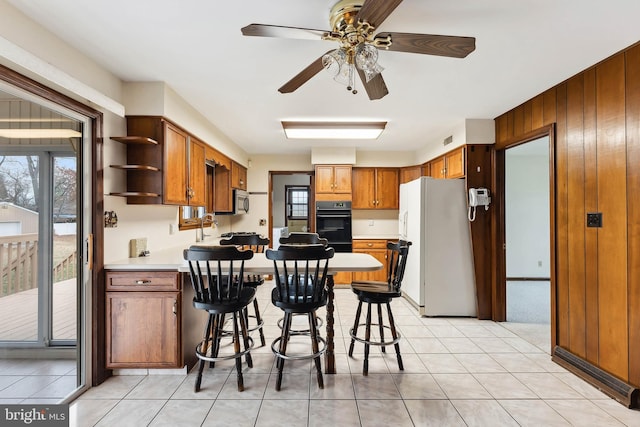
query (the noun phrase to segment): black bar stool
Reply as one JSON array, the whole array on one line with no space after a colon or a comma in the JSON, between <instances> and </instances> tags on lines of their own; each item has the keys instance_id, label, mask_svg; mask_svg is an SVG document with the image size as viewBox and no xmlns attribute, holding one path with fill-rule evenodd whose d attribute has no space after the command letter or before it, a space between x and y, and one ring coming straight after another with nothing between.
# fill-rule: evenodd
<instances>
[{"instance_id":1,"label":"black bar stool","mask_svg":"<svg viewBox=\"0 0 640 427\"><path fill-rule=\"evenodd\" d=\"M220 240L220 245L235 245L241 249L250 250L255 253L262 253L270 243L269 239L258 234L242 233L234 234L227 238ZM245 309L245 316L247 320L248 332L259 331L260 339L262 347L266 345L263 329L264 322L261 317L258 300L254 299L253 303L254 311L254 315L249 315L247 309ZM256 288L264 283L264 278L260 275L253 274L251 275L247 274L244 279L244 286ZM255 326L249 326L249 318L255 318Z\"/></svg>"},{"instance_id":2,"label":"black bar stool","mask_svg":"<svg viewBox=\"0 0 640 427\"><path fill-rule=\"evenodd\" d=\"M276 386L278 392L281 388L284 363L286 359L314 359L317 373L318 387L324 388L321 365L321 355L326 351L326 340L319 335L317 326L315 313L318 308L327 305L327 295L326 284L329 259L334 256L334 249L319 245L282 246L276 251L270 249L266 250L266 257L274 262L274 270L276 286L272 292L272 303L284 311L284 321L281 336L274 340L271 347L276 359L276 364L278 371ZM293 314L307 314L312 348L312 354L292 355L287 353L287 348L291 335L291 326Z\"/></svg>"},{"instance_id":3,"label":"black bar stool","mask_svg":"<svg viewBox=\"0 0 640 427\"><path fill-rule=\"evenodd\" d=\"M200 390L205 361L209 361L212 368L216 361L235 359L238 391L244 391L242 372L242 357L245 356L248 367L253 367L250 351L253 346L253 340L248 334L244 310L255 298L256 289L244 285L244 261L253 257L253 251L242 251L234 246L193 246L183 252L184 259L188 261L191 281L194 292L193 306L197 309L207 311L209 314L202 341L196 346L196 355L199 360L199 368L195 386L195 393ZM229 355L219 355L220 346L225 318L228 314L232 315L234 353ZM244 351L240 347L240 334L244 345Z\"/></svg>"},{"instance_id":4,"label":"black bar stool","mask_svg":"<svg viewBox=\"0 0 640 427\"><path fill-rule=\"evenodd\" d=\"M353 326L350 330L351 341L348 354L352 358L355 341L365 344L364 353L363 375L368 375L368 358L371 345L382 346L381 350L385 353L385 346L394 345L400 370L404 370L399 345L400 335L396 329L390 303L395 298L402 297L401 286L406 264L406 260L411 242L401 240L396 243L387 243L389 262L388 277L386 282L370 281L364 281L352 282L351 289L357 296L359 301ZM377 305L378 323L372 323L371 314L371 304ZM380 341L371 338L371 326L379 326ZM361 312L363 303L367 303L367 311L365 323L360 323ZM386 306L389 325L384 325L382 315L382 305ZM365 326L365 337L358 337L357 333L359 326ZM392 341L385 341L384 329L390 330L392 337Z\"/></svg>"}]
</instances>

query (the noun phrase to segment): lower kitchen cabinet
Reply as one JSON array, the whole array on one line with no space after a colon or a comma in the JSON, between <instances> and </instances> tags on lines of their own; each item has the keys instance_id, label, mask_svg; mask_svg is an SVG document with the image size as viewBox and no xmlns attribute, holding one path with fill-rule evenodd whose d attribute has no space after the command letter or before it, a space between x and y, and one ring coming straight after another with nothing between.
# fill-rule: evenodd
<instances>
[{"instance_id":1,"label":"lower kitchen cabinet","mask_svg":"<svg viewBox=\"0 0 640 427\"><path fill-rule=\"evenodd\" d=\"M106 271L106 367L110 369L133 368L173 368L192 367L196 361L194 350L198 341L203 320L200 311L190 307L193 295L190 286L181 290L181 279L178 271Z\"/></svg>"},{"instance_id":2,"label":"lower kitchen cabinet","mask_svg":"<svg viewBox=\"0 0 640 427\"><path fill-rule=\"evenodd\" d=\"M352 272L353 281L386 281L388 264L387 259L387 251L386 246L388 241L380 239L357 239L353 241L353 252L358 253L366 253L374 257L383 264L383 268L379 270L370 272Z\"/></svg>"}]
</instances>

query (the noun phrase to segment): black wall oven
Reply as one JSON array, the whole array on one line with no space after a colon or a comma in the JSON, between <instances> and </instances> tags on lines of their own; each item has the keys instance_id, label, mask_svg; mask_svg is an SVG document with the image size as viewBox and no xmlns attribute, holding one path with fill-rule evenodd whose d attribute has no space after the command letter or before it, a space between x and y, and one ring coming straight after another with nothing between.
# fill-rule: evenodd
<instances>
[{"instance_id":1,"label":"black wall oven","mask_svg":"<svg viewBox=\"0 0 640 427\"><path fill-rule=\"evenodd\" d=\"M352 252L352 224L351 201L318 201L316 204L316 232L322 237L327 239L330 246L334 248L336 252Z\"/></svg>"}]
</instances>

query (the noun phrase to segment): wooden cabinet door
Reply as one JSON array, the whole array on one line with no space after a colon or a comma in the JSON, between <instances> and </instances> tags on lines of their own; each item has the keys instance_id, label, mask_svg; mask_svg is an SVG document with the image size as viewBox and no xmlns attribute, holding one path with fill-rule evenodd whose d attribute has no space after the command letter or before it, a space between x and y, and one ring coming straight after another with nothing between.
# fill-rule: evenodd
<instances>
[{"instance_id":1,"label":"wooden cabinet door","mask_svg":"<svg viewBox=\"0 0 640 427\"><path fill-rule=\"evenodd\" d=\"M193 137L190 137L189 152L189 191L188 193L189 197L188 201L190 206L206 206L206 167L205 162L206 152L206 148L205 144Z\"/></svg>"},{"instance_id":2,"label":"wooden cabinet door","mask_svg":"<svg viewBox=\"0 0 640 427\"><path fill-rule=\"evenodd\" d=\"M445 167L446 167L445 158L444 156L438 158L431 161L430 164L431 177L439 179L443 179L446 178Z\"/></svg>"},{"instance_id":3,"label":"wooden cabinet door","mask_svg":"<svg viewBox=\"0 0 640 427\"><path fill-rule=\"evenodd\" d=\"M376 171L376 209L399 209L399 174L397 169L393 168L378 168Z\"/></svg>"},{"instance_id":4,"label":"wooden cabinet door","mask_svg":"<svg viewBox=\"0 0 640 427\"><path fill-rule=\"evenodd\" d=\"M352 209L373 209L376 207L375 180L375 168L352 168L352 185L353 189L352 204Z\"/></svg>"},{"instance_id":5,"label":"wooden cabinet door","mask_svg":"<svg viewBox=\"0 0 640 427\"><path fill-rule=\"evenodd\" d=\"M231 171L231 184L232 188L241 189L246 191L247 187L247 178L246 180L247 173L247 169L241 165L235 162L232 162Z\"/></svg>"},{"instance_id":6,"label":"wooden cabinet door","mask_svg":"<svg viewBox=\"0 0 640 427\"><path fill-rule=\"evenodd\" d=\"M188 137L186 133L169 123L165 122L164 129L164 156L163 165L164 183L163 200L164 204L175 205L188 205L187 192L188 183L187 162L187 141Z\"/></svg>"},{"instance_id":7,"label":"wooden cabinet door","mask_svg":"<svg viewBox=\"0 0 640 427\"><path fill-rule=\"evenodd\" d=\"M354 240L353 247L353 253L366 253L375 257L378 261L382 263L383 268L380 270L369 272L353 272L353 281L387 281L387 264L386 240Z\"/></svg>"},{"instance_id":8,"label":"wooden cabinet door","mask_svg":"<svg viewBox=\"0 0 640 427\"><path fill-rule=\"evenodd\" d=\"M316 193L333 193L334 183L334 167L329 165L317 165L315 168L315 177Z\"/></svg>"},{"instance_id":9,"label":"wooden cabinet door","mask_svg":"<svg viewBox=\"0 0 640 427\"><path fill-rule=\"evenodd\" d=\"M416 179L422 176L422 168L421 164L416 166L400 168L400 183L405 183Z\"/></svg>"},{"instance_id":10,"label":"wooden cabinet door","mask_svg":"<svg viewBox=\"0 0 640 427\"><path fill-rule=\"evenodd\" d=\"M460 148L446 155L446 178L459 178L465 176L464 157L464 147L460 147Z\"/></svg>"},{"instance_id":11,"label":"wooden cabinet door","mask_svg":"<svg viewBox=\"0 0 640 427\"><path fill-rule=\"evenodd\" d=\"M352 193L352 166L334 166L334 193Z\"/></svg>"},{"instance_id":12,"label":"wooden cabinet door","mask_svg":"<svg viewBox=\"0 0 640 427\"><path fill-rule=\"evenodd\" d=\"M221 165L217 165L214 169L214 211L220 213L227 213L232 212L233 206L233 195L231 187L231 170Z\"/></svg>"},{"instance_id":13,"label":"wooden cabinet door","mask_svg":"<svg viewBox=\"0 0 640 427\"><path fill-rule=\"evenodd\" d=\"M179 325L179 312L181 304L179 292L106 292L106 349L107 353L106 362L107 368L179 368L181 364Z\"/></svg>"}]
</instances>

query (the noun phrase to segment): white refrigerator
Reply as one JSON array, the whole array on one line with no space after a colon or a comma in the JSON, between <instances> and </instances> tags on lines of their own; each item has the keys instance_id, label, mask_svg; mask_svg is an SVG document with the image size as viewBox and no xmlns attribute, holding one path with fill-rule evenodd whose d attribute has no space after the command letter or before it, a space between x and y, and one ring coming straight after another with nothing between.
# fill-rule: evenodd
<instances>
[{"instance_id":1,"label":"white refrigerator","mask_svg":"<svg viewBox=\"0 0 640 427\"><path fill-rule=\"evenodd\" d=\"M411 241L402 287L403 294L418 307L420 314L424 316L477 316L475 284L469 222L467 218L466 192L464 179L434 179L430 177L422 177L400 185L399 233L401 238Z\"/></svg>"}]
</instances>

